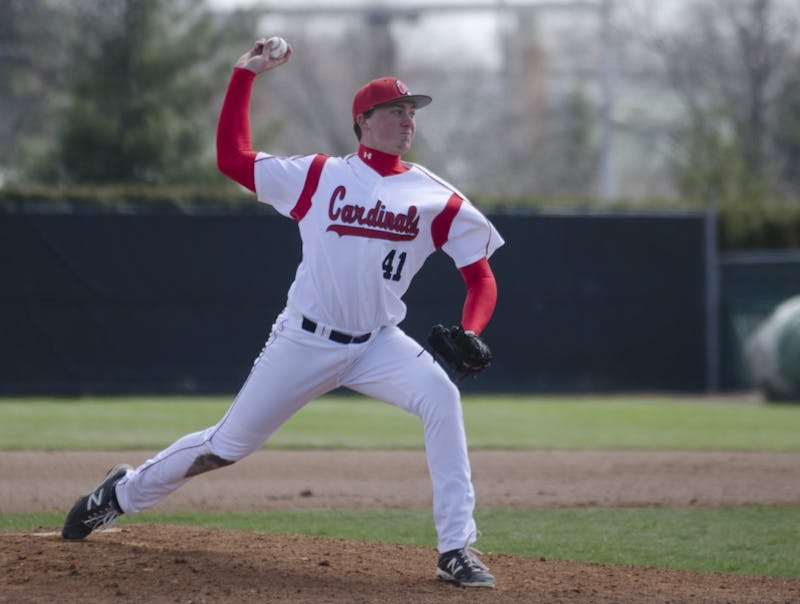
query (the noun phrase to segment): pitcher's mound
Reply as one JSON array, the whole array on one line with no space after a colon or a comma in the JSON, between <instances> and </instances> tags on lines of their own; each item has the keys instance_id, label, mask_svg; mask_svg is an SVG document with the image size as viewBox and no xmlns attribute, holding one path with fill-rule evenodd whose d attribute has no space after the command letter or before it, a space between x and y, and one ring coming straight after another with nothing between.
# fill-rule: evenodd
<instances>
[{"instance_id":1,"label":"pitcher's mound","mask_svg":"<svg viewBox=\"0 0 800 604\"><path fill-rule=\"evenodd\" d=\"M482 557L497 578L497 588L465 590L435 579L436 552L431 549L317 537L272 534L183 526L129 525L93 535L81 542L64 542L53 528L27 533L0 533L0 602L119 603L314 603L500 603L649 603L666 602L773 603L800 602L800 579L753 577L559 561L485 553Z\"/></svg>"}]
</instances>

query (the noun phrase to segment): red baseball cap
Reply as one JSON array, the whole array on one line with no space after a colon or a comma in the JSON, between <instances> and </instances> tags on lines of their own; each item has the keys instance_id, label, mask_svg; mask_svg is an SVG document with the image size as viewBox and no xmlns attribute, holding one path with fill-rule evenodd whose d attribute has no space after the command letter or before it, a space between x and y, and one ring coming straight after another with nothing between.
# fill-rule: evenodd
<instances>
[{"instance_id":1,"label":"red baseball cap","mask_svg":"<svg viewBox=\"0 0 800 604\"><path fill-rule=\"evenodd\" d=\"M431 96L411 94L405 83L394 77L382 77L371 81L358 90L354 96L352 109L354 123L359 114L366 112L378 106L400 100L414 103L416 108L426 107L432 100Z\"/></svg>"}]
</instances>

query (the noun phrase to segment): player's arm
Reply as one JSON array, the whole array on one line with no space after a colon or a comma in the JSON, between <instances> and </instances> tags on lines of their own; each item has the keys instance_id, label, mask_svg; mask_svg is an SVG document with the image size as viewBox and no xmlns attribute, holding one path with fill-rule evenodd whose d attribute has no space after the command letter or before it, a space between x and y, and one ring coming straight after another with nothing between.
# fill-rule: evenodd
<instances>
[{"instance_id":1,"label":"player's arm","mask_svg":"<svg viewBox=\"0 0 800 604\"><path fill-rule=\"evenodd\" d=\"M467 290L462 313L462 319L461 323L464 330L480 334L488 323L495 309L497 298L497 290L496 281L487 259L483 258L475 263L462 267L460 271L465 282Z\"/></svg>"},{"instance_id":2,"label":"player's arm","mask_svg":"<svg viewBox=\"0 0 800 604\"><path fill-rule=\"evenodd\" d=\"M232 74L223 103L217 129L217 167L223 174L255 193L254 165L257 154L252 148L249 118L249 104L255 72L236 67Z\"/></svg>"},{"instance_id":3,"label":"player's arm","mask_svg":"<svg viewBox=\"0 0 800 604\"><path fill-rule=\"evenodd\" d=\"M253 81L258 74L287 62L291 54L291 46L287 47L286 53L276 59L268 54L270 49L265 40L261 39L246 53L241 56L237 61L226 92L221 111L217 129L217 162L219 170L225 175L255 192L254 164L257 154L252 148L249 109Z\"/></svg>"}]
</instances>

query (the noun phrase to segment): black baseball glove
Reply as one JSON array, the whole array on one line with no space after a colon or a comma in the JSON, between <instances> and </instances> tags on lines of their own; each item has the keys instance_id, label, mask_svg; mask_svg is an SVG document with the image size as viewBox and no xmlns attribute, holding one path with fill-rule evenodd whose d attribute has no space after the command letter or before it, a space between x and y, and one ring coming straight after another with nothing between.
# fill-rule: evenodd
<instances>
[{"instance_id":1,"label":"black baseball glove","mask_svg":"<svg viewBox=\"0 0 800 604\"><path fill-rule=\"evenodd\" d=\"M488 367L492 360L492 355L488 346L478 335L471 331L466 331L460 326L445 327L441 325L433 325L427 341L437 356L453 371L461 376L475 375Z\"/></svg>"}]
</instances>

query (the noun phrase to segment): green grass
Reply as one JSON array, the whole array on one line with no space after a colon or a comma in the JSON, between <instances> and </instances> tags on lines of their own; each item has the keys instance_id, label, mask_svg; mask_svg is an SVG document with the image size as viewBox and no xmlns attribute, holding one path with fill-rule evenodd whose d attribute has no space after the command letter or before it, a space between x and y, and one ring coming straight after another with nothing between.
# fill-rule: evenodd
<instances>
[{"instance_id":1,"label":"green grass","mask_svg":"<svg viewBox=\"0 0 800 604\"><path fill-rule=\"evenodd\" d=\"M538 449L800 451L800 405L772 405L750 400L698 397L571 397L469 396L464 399L464 415L471 449ZM30 399L0 401L0 450L42 449L93 450L154 449L165 447L181 435L212 425L226 412L230 397L164 398ZM422 448L422 429L417 418L389 405L358 397L334 397L312 402L282 427L266 446L278 448Z\"/></svg>"},{"instance_id":2,"label":"green grass","mask_svg":"<svg viewBox=\"0 0 800 604\"><path fill-rule=\"evenodd\" d=\"M481 509L476 516L483 535L478 545L485 552L619 564L653 566L714 572L791 577L800 577L800 507L747 507L713 509L673 509L651 508L629 509ZM430 512L416 510L374 510L370 511L224 512L164 512L150 511L120 519L120 524L153 523L202 525L212 527L279 533L319 535L369 541L400 543L431 547L436 541ZM58 527L63 519L63 514L48 513L0 515L0 530L27 530L38 527Z\"/></svg>"},{"instance_id":3,"label":"green grass","mask_svg":"<svg viewBox=\"0 0 800 604\"><path fill-rule=\"evenodd\" d=\"M628 508L624 509L478 509L478 520L483 536L478 546L487 551L550 558L800 578L800 506L772 507L743 507L711 509ZM741 451L800 451L800 405L770 405L754 399L650 396L628 397L468 396L463 403L470 448ZM109 450L162 448L183 434L213 425L226 410L231 397L166 398L26 399L0 400L0 450ZM274 532L308 534L431 546L436 542L430 512L415 510L247 512L161 512L153 510L122 519L122 523L182 523ZM280 429L267 446L281 448L422 448L422 433L417 419L395 408L358 397L336 396L313 402ZM63 519L63 511L26 514L0 514L0 530L27 530L37 527L58 527Z\"/></svg>"}]
</instances>

